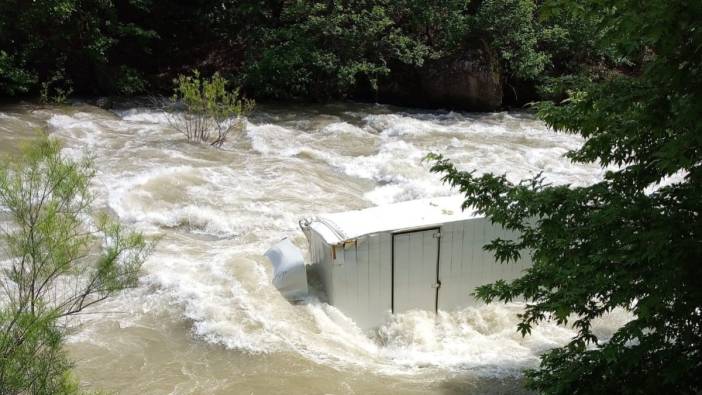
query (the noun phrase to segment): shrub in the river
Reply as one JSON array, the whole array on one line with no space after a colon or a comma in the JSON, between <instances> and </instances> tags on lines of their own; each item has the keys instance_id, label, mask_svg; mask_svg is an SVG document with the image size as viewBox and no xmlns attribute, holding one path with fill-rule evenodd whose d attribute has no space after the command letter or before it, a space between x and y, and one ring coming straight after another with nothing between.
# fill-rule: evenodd
<instances>
[{"instance_id":1,"label":"shrub in the river","mask_svg":"<svg viewBox=\"0 0 702 395\"><path fill-rule=\"evenodd\" d=\"M73 93L72 83L70 80L66 80L62 71L58 71L49 79L41 84L40 95L40 102L45 104L49 103L56 104L65 104L68 98Z\"/></svg>"},{"instance_id":2,"label":"shrub in the river","mask_svg":"<svg viewBox=\"0 0 702 395\"><path fill-rule=\"evenodd\" d=\"M0 266L0 394L61 394L78 392L77 384L70 371L72 365L63 349L64 339L72 317L127 288L136 286L140 267L153 246L141 234L128 231L105 215L93 216L90 207L93 200L89 188L94 172L90 160L74 161L62 156L59 143L44 137L25 149L22 157L0 163L0 209L5 219L0 234L0 244L3 248L3 259ZM93 217L92 224L86 224L86 219Z\"/></svg>"},{"instance_id":3,"label":"shrub in the river","mask_svg":"<svg viewBox=\"0 0 702 395\"><path fill-rule=\"evenodd\" d=\"M702 124L699 119L702 105L702 2L657 0L641 1L554 0L547 2L554 12L574 12L576 16L602 12L597 46L616 50L617 57L633 60L628 73L606 75L596 79L573 81L568 100L562 103L544 103L539 106L540 116L557 131L582 135L586 141L567 155L576 162L610 166L601 181L584 187L557 186L546 183L540 176L514 185L503 176L489 174L481 176L459 170L445 159L438 157L432 169L445 175L443 179L466 195L465 205L474 207L500 225L522 233L518 241L495 240L486 246L504 264L528 252L533 258L533 265L522 277L510 282L500 281L477 289L477 296L484 301L526 299L518 330L525 335L544 319L572 325L578 332L568 344L543 353L540 368L527 372L528 386L544 394L699 394L702 390ZM593 332L593 321L617 308L629 311L633 318L606 339Z\"/></svg>"},{"instance_id":4,"label":"shrub in the river","mask_svg":"<svg viewBox=\"0 0 702 395\"><path fill-rule=\"evenodd\" d=\"M180 75L176 82L175 94L172 98L167 114L169 123L173 128L185 135L189 142L207 143L216 147L221 147L231 133L239 135L245 131L245 116L256 106L253 101L240 97L238 89L231 91L226 88L227 82L223 77L216 73L209 79L201 77L200 72L196 71L190 76Z\"/></svg>"}]
</instances>

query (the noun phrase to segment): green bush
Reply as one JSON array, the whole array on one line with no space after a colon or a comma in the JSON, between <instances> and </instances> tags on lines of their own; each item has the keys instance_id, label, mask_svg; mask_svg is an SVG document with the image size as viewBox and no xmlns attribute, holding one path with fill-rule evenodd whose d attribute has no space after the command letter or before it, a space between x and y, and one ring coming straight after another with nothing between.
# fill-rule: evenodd
<instances>
[{"instance_id":1,"label":"green bush","mask_svg":"<svg viewBox=\"0 0 702 395\"><path fill-rule=\"evenodd\" d=\"M136 69L123 65L117 70L114 82L115 89L119 94L128 96L146 93L147 87L148 85L143 75Z\"/></svg>"},{"instance_id":2,"label":"green bush","mask_svg":"<svg viewBox=\"0 0 702 395\"><path fill-rule=\"evenodd\" d=\"M253 101L240 97L238 89L231 91L226 88L227 82L219 73L215 73L210 79L202 78L196 70L191 76L180 75L176 82L175 93L168 108L169 122L172 127L185 135L190 142L207 143L216 147L221 147L232 132L240 136L245 130L245 118L253 109L255 105Z\"/></svg>"},{"instance_id":3,"label":"green bush","mask_svg":"<svg viewBox=\"0 0 702 395\"><path fill-rule=\"evenodd\" d=\"M3 93L12 96L28 92L36 82L37 78L35 75L25 68L23 64L18 64L14 57L2 50L0 50L0 94Z\"/></svg>"},{"instance_id":4,"label":"green bush","mask_svg":"<svg viewBox=\"0 0 702 395\"><path fill-rule=\"evenodd\" d=\"M0 394L62 394L77 392L77 385L70 372L71 364L63 350L64 338L72 317L127 288L137 286L139 269L153 247L140 233L127 231L105 214L93 215L90 207L93 200L89 187L94 171L90 160L73 161L64 157L58 142L44 137L24 149L22 156L0 162L0 204L11 219L0 236L7 258L0 272L0 288L3 294L0 310ZM85 218L93 218L93 225L85 224Z\"/></svg>"},{"instance_id":5,"label":"green bush","mask_svg":"<svg viewBox=\"0 0 702 395\"><path fill-rule=\"evenodd\" d=\"M46 104L50 103L53 104L65 104L68 98L73 92L73 85L71 80L65 78L63 71L59 70L48 80L41 83L40 96L40 102Z\"/></svg>"},{"instance_id":6,"label":"green bush","mask_svg":"<svg viewBox=\"0 0 702 395\"><path fill-rule=\"evenodd\" d=\"M99 75L106 72L112 75L128 62L145 62L152 42L157 38L155 32L143 26L141 16L144 12L145 2L134 0L124 2L73 0L45 0L24 2L0 1L0 95L11 96L28 93L39 93L48 89L41 84L55 85L54 77L58 72L80 93L115 93L113 84L103 84Z\"/></svg>"},{"instance_id":7,"label":"green bush","mask_svg":"<svg viewBox=\"0 0 702 395\"><path fill-rule=\"evenodd\" d=\"M505 75L515 78L526 80L533 80L539 77L548 62L548 56L537 47L541 32L535 18L536 4L530 0L482 0L475 17L475 28L472 35L480 37L482 35L497 52L505 70Z\"/></svg>"},{"instance_id":8,"label":"green bush","mask_svg":"<svg viewBox=\"0 0 702 395\"><path fill-rule=\"evenodd\" d=\"M400 54L410 59L413 53L421 50L416 42L401 35L391 18L388 1L373 1L356 0L348 2L293 2L282 9L275 26L265 26L258 29L259 45L252 46L244 79L250 90L262 96L281 98L309 98L321 100L346 96L363 80L375 85L379 77L386 75L390 72L388 64Z\"/></svg>"}]
</instances>

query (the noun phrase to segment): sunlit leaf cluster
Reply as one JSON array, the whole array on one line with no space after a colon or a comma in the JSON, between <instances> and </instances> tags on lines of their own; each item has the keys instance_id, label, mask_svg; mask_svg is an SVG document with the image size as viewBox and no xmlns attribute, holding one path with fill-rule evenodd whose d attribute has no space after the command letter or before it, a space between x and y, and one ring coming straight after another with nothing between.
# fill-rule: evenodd
<instances>
[{"instance_id":1,"label":"sunlit leaf cluster","mask_svg":"<svg viewBox=\"0 0 702 395\"><path fill-rule=\"evenodd\" d=\"M602 47L616 48L621 57L636 60L632 66L604 77L582 80L572 86L566 101L559 103L548 102L538 105L539 116L557 132L579 134L585 138L583 146L567 154L573 161L598 164L607 168L601 181L588 186L550 185L540 176L513 185L502 175L483 175L458 169L449 160L438 155L430 156L434 163L432 170L443 174L444 180L466 195L465 205L474 207L500 225L522 232L517 241L495 241L486 246L501 261L512 261L521 254L531 254L533 265L524 276L511 282L500 281L477 289L477 296L486 301L527 300L519 328L524 335L546 319L573 326L578 333L567 346L544 353L540 368L527 373L530 387L546 393L698 393L702 388L702 125L699 121L702 108L702 4L686 2L638 2L621 0L605 4L598 1L552 1L561 9L576 13L602 12ZM608 338L598 338L592 329L594 320L617 309L629 310L633 319Z\"/></svg>"},{"instance_id":2,"label":"sunlit leaf cluster","mask_svg":"<svg viewBox=\"0 0 702 395\"><path fill-rule=\"evenodd\" d=\"M25 148L21 156L6 159L0 166L0 208L2 215L0 244L0 394L28 393L47 394L76 392L75 382L70 373L71 365L63 349L64 336L74 317L91 307L123 290L137 285L139 269L154 245L145 240L142 234L127 230L104 213L93 215L91 208L93 201L90 182L95 173L90 159L76 161L65 157L58 142L44 137Z\"/></svg>"}]
</instances>

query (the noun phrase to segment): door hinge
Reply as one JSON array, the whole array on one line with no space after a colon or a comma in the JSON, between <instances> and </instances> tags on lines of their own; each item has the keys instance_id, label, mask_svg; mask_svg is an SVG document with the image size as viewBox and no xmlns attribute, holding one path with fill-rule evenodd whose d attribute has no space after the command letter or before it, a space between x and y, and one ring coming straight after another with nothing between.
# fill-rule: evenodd
<instances>
[{"instance_id":1,"label":"door hinge","mask_svg":"<svg viewBox=\"0 0 702 395\"><path fill-rule=\"evenodd\" d=\"M433 284L432 287L433 288L437 289L440 288L441 284L441 282L437 282Z\"/></svg>"},{"instance_id":2,"label":"door hinge","mask_svg":"<svg viewBox=\"0 0 702 395\"><path fill-rule=\"evenodd\" d=\"M441 234L440 232L436 232L433 234L433 238L439 239L441 238Z\"/></svg>"}]
</instances>

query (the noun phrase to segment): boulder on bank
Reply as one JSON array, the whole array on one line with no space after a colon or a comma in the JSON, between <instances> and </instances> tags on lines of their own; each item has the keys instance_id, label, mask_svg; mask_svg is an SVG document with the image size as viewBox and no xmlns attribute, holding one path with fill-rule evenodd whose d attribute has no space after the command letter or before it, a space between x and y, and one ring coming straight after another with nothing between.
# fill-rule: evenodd
<instances>
[{"instance_id":1,"label":"boulder on bank","mask_svg":"<svg viewBox=\"0 0 702 395\"><path fill-rule=\"evenodd\" d=\"M95 100L95 105L103 109L108 110L112 109L113 105L114 105L113 100L109 97L103 96L96 99Z\"/></svg>"},{"instance_id":2,"label":"boulder on bank","mask_svg":"<svg viewBox=\"0 0 702 395\"><path fill-rule=\"evenodd\" d=\"M481 44L472 48L467 48L456 55L426 62L421 68L395 68L389 78L380 82L378 89L378 100L395 104L425 107L441 107L460 110L475 111L488 111L498 109L502 103L502 88L499 64L495 54L482 42Z\"/></svg>"}]
</instances>

